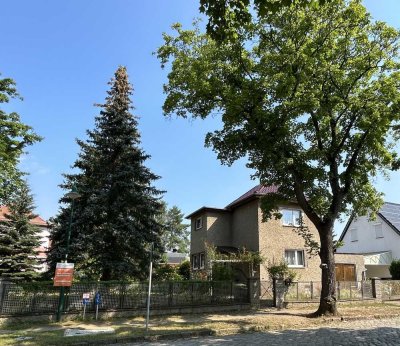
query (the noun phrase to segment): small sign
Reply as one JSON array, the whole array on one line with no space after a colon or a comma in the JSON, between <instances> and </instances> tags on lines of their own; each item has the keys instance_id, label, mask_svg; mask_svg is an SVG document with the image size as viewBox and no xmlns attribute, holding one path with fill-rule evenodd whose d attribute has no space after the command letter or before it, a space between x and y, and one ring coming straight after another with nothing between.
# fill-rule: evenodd
<instances>
[{"instance_id":1,"label":"small sign","mask_svg":"<svg viewBox=\"0 0 400 346\"><path fill-rule=\"evenodd\" d=\"M82 304L84 305L88 305L89 303L89 299L87 298L83 298Z\"/></svg>"},{"instance_id":2,"label":"small sign","mask_svg":"<svg viewBox=\"0 0 400 346\"><path fill-rule=\"evenodd\" d=\"M95 297L95 305L101 305L102 301L101 303L101 297L100 292L96 292Z\"/></svg>"},{"instance_id":3,"label":"small sign","mask_svg":"<svg viewBox=\"0 0 400 346\"><path fill-rule=\"evenodd\" d=\"M54 279L54 286L72 286L74 268L74 264L72 263L57 263L56 268Z\"/></svg>"},{"instance_id":4,"label":"small sign","mask_svg":"<svg viewBox=\"0 0 400 346\"><path fill-rule=\"evenodd\" d=\"M90 299L90 293L83 293L83 299Z\"/></svg>"}]
</instances>

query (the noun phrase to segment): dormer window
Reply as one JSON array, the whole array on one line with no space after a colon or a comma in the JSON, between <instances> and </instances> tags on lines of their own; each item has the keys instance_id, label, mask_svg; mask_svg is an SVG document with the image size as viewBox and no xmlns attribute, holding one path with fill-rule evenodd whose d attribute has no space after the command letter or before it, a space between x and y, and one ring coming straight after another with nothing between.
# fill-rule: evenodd
<instances>
[{"instance_id":1,"label":"dormer window","mask_svg":"<svg viewBox=\"0 0 400 346\"><path fill-rule=\"evenodd\" d=\"M202 217L198 217L200 218L196 218L195 223L195 228L196 230L201 229L203 225L202 221Z\"/></svg>"},{"instance_id":2,"label":"dormer window","mask_svg":"<svg viewBox=\"0 0 400 346\"><path fill-rule=\"evenodd\" d=\"M301 222L301 210L295 209L281 209L282 219L282 224L285 226L290 226L299 227Z\"/></svg>"}]
</instances>

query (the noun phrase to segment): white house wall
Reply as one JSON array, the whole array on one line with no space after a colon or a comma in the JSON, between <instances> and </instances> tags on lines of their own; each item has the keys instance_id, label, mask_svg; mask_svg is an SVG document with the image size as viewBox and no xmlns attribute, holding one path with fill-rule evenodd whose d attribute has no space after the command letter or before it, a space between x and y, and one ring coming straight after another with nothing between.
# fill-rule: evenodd
<instances>
[{"instance_id":1,"label":"white house wall","mask_svg":"<svg viewBox=\"0 0 400 346\"><path fill-rule=\"evenodd\" d=\"M362 216L355 219L353 219L343 239L344 244L345 245L338 250L342 253L365 253L391 251L393 259L400 259L400 236L384 221L377 215L377 220L369 221L367 216ZM382 228L383 238L376 238L375 231L373 225L378 223L382 223ZM358 240L356 241L351 241L351 229L357 228Z\"/></svg>"}]
</instances>

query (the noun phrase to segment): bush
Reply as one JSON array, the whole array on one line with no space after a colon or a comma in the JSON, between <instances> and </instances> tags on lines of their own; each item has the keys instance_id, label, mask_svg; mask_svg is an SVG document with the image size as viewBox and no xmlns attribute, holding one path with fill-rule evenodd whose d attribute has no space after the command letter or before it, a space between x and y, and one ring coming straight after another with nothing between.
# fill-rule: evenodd
<instances>
[{"instance_id":1,"label":"bush","mask_svg":"<svg viewBox=\"0 0 400 346\"><path fill-rule=\"evenodd\" d=\"M186 260L181 263L178 268L178 273L182 278L184 280L190 280L191 274L191 268L190 261Z\"/></svg>"},{"instance_id":2,"label":"bush","mask_svg":"<svg viewBox=\"0 0 400 346\"><path fill-rule=\"evenodd\" d=\"M156 269L154 273L154 280L157 281L181 281L182 279L181 275L177 272L177 268L172 266L168 264L163 264L156 268Z\"/></svg>"},{"instance_id":3,"label":"bush","mask_svg":"<svg viewBox=\"0 0 400 346\"><path fill-rule=\"evenodd\" d=\"M222 263L217 263L213 265L212 270L212 280L215 281L232 281L234 277L234 273L232 267L227 265L225 265Z\"/></svg>"},{"instance_id":4,"label":"bush","mask_svg":"<svg viewBox=\"0 0 400 346\"><path fill-rule=\"evenodd\" d=\"M390 273L392 277L392 279L396 280L400 280L400 259L396 259L398 260L393 260L390 265L389 270Z\"/></svg>"}]
</instances>

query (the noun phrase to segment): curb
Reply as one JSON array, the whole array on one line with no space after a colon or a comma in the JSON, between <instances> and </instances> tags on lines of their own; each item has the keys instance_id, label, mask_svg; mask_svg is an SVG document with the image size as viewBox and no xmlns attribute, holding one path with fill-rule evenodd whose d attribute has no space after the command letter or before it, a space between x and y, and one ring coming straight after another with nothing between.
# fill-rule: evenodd
<instances>
[{"instance_id":1,"label":"curb","mask_svg":"<svg viewBox=\"0 0 400 346\"><path fill-rule=\"evenodd\" d=\"M196 337L209 336L214 336L218 334L215 331L210 329L203 329L203 330L183 332L167 334L159 334L144 336L125 337L117 338L113 339L113 338L102 340L97 340L94 342L79 342L73 343L70 345L79 346L86 346L103 345L116 344L120 343L121 344L125 343L138 342L148 341L171 340L183 339Z\"/></svg>"}]
</instances>

